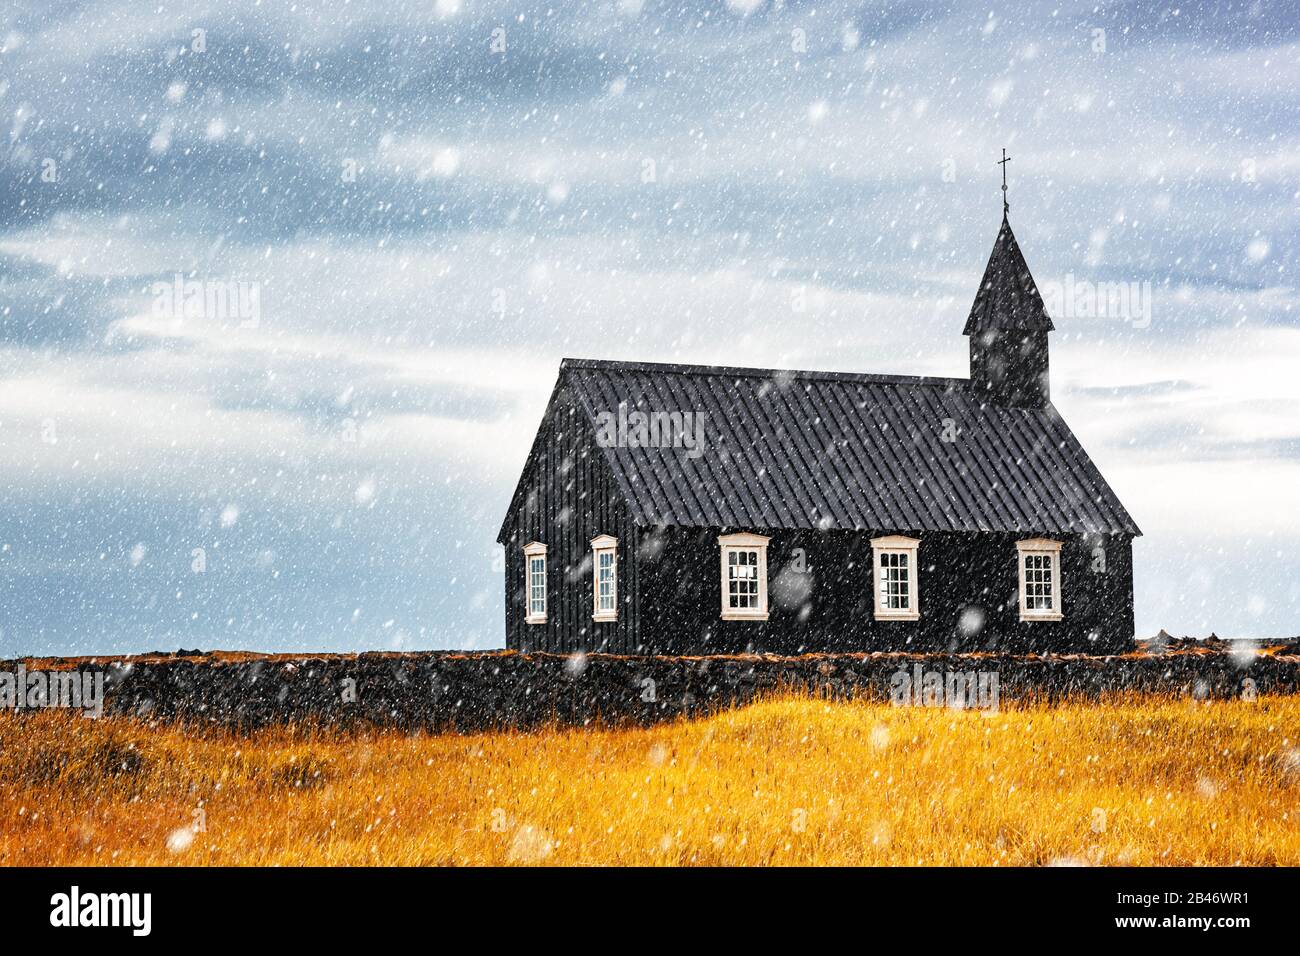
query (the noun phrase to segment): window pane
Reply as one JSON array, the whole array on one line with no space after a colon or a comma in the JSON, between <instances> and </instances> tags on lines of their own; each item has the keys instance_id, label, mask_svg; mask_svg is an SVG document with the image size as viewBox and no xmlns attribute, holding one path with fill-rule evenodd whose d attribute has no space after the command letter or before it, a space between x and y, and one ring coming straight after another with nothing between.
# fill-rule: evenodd
<instances>
[{"instance_id":1,"label":"window pane","mask_svg":"<svg viewBox=\"0 0 1300 956\"><path fill-rule=\"evenodd\" d=\"M545 613L545 558L541 556L533 556L528 559L528 569L529 613L538 616Z\"/></svg>"},{"instance_id":2,"label":"window pane","mask_svg":"<svg viewBox=\"0 0 1300 956\"><path fill-rule=\"evenodd\" d=\"M754 549L728 548L726 552L726 606L731 609L742 610L756 610L760 609L759 590L759 551Z\"/></svg>"},{"instance_id":3,"label":"window pane","mask_svg":"<svg viewBox=\"0 0 1300 956\"><path fill-rule=\"evenodd\" d=\"M909 566L911 555L907 552L891 551L880 551L879 581L880 607L885 610L908 611L911 607L910 582Z\"/></svg>"},{"instance_id":4,"label":"window pane","mask_svg":"<svg viewBox=\"0 0 1300 956\"><path fill-rule=\"evenodd\" d=\"M1023 576L1026 610L1052 612L1056 610L1053 583L1053 572L1056 555L1048 553L1028 553L1024 555Z\"/></svg>"},{"instance_id":5,"label":"window pane","mask_svg":"<svg viewBox=\"0 0 1300 956\"><path fill-rule=\"evenodd\" d=\"M597 609L601 611L613 611L615 607L615 591L614 552L610 550L597 551Z\"/></svg>"}]
</instances>

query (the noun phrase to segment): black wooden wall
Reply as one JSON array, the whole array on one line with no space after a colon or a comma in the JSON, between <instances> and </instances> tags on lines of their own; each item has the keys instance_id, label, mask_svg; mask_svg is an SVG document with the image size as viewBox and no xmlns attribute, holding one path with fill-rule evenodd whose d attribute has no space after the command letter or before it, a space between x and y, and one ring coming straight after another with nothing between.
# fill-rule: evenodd
<instances>
[{"instance_id":1,"label":"black wooden wall","mask_svg":"<svg viewBox=\"0 0 1300 956\"><path fill-rule=\"evenodd\" d=\"M508 536L505 543L506 647L524 651L624 650L632 644L637 618L635 600L637 580L635 529L593 434L564 391L558 393L548 409L522 483L522 493L516 498L507 521ZM617 565L619 616L615 622L593 622L591 540L602 533L618 538ZM524 559L522 547L533 540L547 544L548 612L546 624L525 624Z\"/></svg>"},{"instance_id":2,"label":"black wooden wall","mask_svg":"<svg viewBox=\"0 0 1300 956\"><path fill-rule=\"evenodd\" d=\"M1049 354L1047 332L1008 329L972 333L969 345L971 387L994 404L1008 406L1045 407L1049 402Z\"/></svg>"},{"instance_id":3,"label":"black wooden wall","mask_svg":"<svg viewBox=\"0 0 1300 956\"><path fill-rule=\"evenodd\" d=\"M1127 537L1060 537L1063 621L1020 622L1016 539L1033 536L986 533L919 533L896 528L878 532L772 531L768 551L769 621L721 621L718 530L669 529L642 531L639 599L642 642L663 653L859 651L915 649L1116 652L1133 649L1132 540ZM871 536L901 532L920 539L918 578L921 619L915 622L874 620ZM966 615L967 624L983 619L981 627L959 627L966 610L974 608L978 616ZM1105 571L1093 571L1098 547L1104 548Z\"/></svg>"}]
</instances>

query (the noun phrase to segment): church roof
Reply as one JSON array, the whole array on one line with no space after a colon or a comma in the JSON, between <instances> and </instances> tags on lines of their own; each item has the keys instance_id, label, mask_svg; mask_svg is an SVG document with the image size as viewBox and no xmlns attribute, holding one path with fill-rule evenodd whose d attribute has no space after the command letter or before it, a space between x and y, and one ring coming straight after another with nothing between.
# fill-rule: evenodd
<instances>
[{"instance_id":1,"label":"church roof","mask_svg":"<svg viewBox=\"0 0 1300 956\"><path fill-rule=\"evenodd\" d=\"M621 402L631 411L702 414L703 453L691 458L683 448L600 447L637 524L764 529L840 529L1041 533L1141 533L1055 408L1000 407L982 402L965 379L953 379L564 359L559 384L598 430L603 411L617 415Z\"/></svg>"},{"instance_id":2,"label":"church roof","mask_svg":"<svg viewBox=\"0 0 1300 956\"><path fill-rule=\"evenodd\" d=\"M1054 327L1005 215L963 332L967 335L977 332L1005 329L1031 331L1051 331Z\"/></svg>"}]
</instances>

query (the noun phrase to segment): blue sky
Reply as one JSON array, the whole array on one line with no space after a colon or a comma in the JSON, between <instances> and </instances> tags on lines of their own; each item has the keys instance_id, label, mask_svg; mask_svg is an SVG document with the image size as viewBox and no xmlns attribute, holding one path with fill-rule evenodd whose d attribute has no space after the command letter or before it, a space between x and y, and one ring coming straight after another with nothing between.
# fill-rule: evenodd
<instances>
[{"instance_id":1,"label":"blue sky","mask_svg":"<svg viewBox=\"0 0 1300 956\"><path fill-rule=\"evenodd\" d=\"M1136 544L1137 631L1265 637L1300 634L1300 334L1296 282L1300 187L1300 13L1294 3L1032 3L512 2L18 2L0 19L0 431L0 656L177 648L340 649L499 646L503 587L495 533L563 355L965 376L964 320L1000 221L999 151L1010 151L1011 221L1039 284L1126 283L1141 291L1142 313L1055 316L1052 397L1146 533ZM168 314L175 276L210 290L230 282L256 297L256 313Z\"/></svg>"}]
</instances>

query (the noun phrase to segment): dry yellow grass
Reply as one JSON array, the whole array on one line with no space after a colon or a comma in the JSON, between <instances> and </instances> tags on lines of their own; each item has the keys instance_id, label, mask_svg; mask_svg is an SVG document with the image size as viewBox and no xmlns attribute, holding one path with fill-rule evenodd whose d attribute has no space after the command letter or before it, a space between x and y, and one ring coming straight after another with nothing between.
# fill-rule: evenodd
<instances>
[{"instance_id":1,"label":"dry yellow grass","mask_svg":"<svg viewBox=\"0 0 1300 956\"><path fill-rule=\"evenodd\" d=\"M784 697L700 720L644 729L553 729L526 734L431 735L315 733L282 729L241 736L46 713L0 718L0 863L9 864L1002 864L1300 864L1300 698L1208 703L1164 699L1009 710L993 715ZM207 828L193 832L199 806Z\"/></svg>"}]
</instances>

